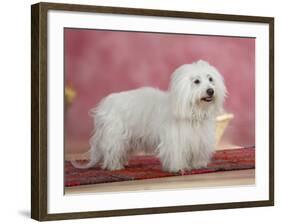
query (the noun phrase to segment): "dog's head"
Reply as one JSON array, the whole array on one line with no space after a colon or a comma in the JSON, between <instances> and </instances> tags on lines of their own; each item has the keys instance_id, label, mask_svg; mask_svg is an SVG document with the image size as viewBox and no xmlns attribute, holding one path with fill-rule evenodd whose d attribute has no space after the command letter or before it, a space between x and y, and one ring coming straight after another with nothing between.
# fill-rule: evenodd
<instances>
[{"instance_id":1,"label":"dog's head","mask_svg":"<svg viewBox=\"0 0 281 224\"><path fill-rule=\"evenodd\" d=\"M172 108L175 118L185 119L200 120L208 118L210 116L214 116L221 112L223 108L223 104L226 94L226 90L223 78L220 74L217 69L204 61L200 60L196 62L191 64L186 64L181 66L175 70L172 76L170 86L170 93L172 104Z\"/></svg>"}]
</instances>

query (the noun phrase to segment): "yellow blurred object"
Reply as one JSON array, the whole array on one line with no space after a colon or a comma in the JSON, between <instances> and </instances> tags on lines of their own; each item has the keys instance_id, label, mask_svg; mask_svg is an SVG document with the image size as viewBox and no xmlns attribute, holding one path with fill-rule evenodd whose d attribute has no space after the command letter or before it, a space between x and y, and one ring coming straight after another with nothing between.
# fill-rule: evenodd
<instances>
[{"instance_id":1,"label":"yellow blurred object","mask_svg":"<svg viewBox=\"0 0 281 224\"><path fill-rule=\"evenodd\" d=\"M66 86L65 89L65 93L66 103L68 104L72 103L76 95L76 93L73 88L69 87L71 86Z\"/></svg>"},{"instance_id":2,"label":"yellow blurred object","mask_svg":"<svg viewBox=\"0 0 281 224\"><path fill-rule=\"evenodd\" d=\"M217 146L225 130L229 123L234 117L234 115L230 113L224 113L224 114L217 116L216 121L216 144Z\"/></svg>"}]
</instances>

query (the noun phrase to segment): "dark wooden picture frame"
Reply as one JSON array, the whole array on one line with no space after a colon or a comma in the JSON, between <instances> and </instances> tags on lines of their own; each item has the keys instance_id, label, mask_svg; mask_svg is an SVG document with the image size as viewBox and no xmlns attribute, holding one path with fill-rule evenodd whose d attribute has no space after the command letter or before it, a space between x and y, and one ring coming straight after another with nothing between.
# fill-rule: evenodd
<instances>
[{"instance_id":1,"label":"dark wooden picture frame","mask_svg":"<svg viewBox=\"0 0 281 224\"><path fill-rule=\"evenodd\" d=\"M221 209L249 207L270 206L274 206L274 18L268 17L245 16L187 12L179 11L170 11L142 9L95 6L49 3L39 3L31 6L31 56L32 60L31 69L31 127L32 141L31 154L32 158L31 169L31 218L41 221L50 220L69 219L132 215L178 212ZM269 200L241 202L178 206L160 207L120 210L94 211L70 213L48 214L47 175L47 156L48 152L47 139L47 126L48 122L47 117L47 110L48 106L47 99L47 47L47 14L49 10L57 10L87 12L136 15L165 17L172 18L190 18L210 20L215 20L247 22L262 23L269 25L269 91L270 89L269 98L269 164Z\"/></svg>"}]
</instances>

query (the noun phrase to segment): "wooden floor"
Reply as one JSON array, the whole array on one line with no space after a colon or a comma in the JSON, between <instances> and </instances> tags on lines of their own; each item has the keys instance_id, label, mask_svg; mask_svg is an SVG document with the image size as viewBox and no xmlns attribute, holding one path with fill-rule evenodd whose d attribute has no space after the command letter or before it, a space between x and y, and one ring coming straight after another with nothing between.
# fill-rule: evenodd
<instances>
[{"instance_id":1,"label":"wooden floor","mask_svg":"<svg viewBox=\"0 0 281 224\"><path fill-rule=\"evenodd\" d=\"M225 172L221 172L183 176L170 177L150 179L142 180L128 181L109 183L86 185L65 188L65 194L95 193L108 192L117 192L145 190L175 189L194 188L200 188L211 187L224 186L251 185L255 184L255 169L248 169L250 170L229 171Z\"/></svg>"}]
</instances>

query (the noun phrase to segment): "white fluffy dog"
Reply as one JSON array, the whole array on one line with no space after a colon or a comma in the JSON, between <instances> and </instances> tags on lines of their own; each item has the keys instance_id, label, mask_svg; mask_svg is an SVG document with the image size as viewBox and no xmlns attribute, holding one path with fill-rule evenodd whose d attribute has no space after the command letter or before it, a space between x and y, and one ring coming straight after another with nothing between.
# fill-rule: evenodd
<instances>
[{"instance_id":1,"label":"white fluffy dog","mask_svg":"<svg viewBox=\"0 0 281 224\"><path fill-rule=\"evenodd\" d=\"M204 61L200 60L191 64L185 64L176 69L172 75L169 90L165 92L158 89L146 87L118 93L114 93L104 98L93 112L95 128L95 133L91 139L90 160L87 164L83 164L73 161L73 165L78 168L88 168L96 165L101 161L103 169L114 170L122 169L126 163L130 154L142 150L153 152L158 156L162 164L163 170L167 171L174 172L206 167L210 159L215 148L215 119L217 114L222 109L226 91L223 79L217 69Z\"/></svg>"}]
</instances>

